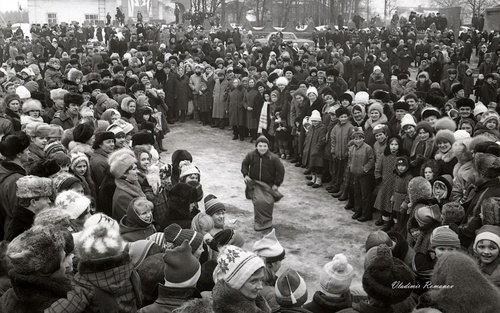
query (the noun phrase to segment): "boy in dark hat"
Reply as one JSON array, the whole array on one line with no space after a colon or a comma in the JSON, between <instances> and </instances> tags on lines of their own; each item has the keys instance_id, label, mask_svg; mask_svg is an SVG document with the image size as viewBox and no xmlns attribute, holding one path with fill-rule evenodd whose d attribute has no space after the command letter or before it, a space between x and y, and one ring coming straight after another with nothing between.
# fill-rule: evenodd
<instances>
[{"instance_id":1,"label":"boy in dark hat","mask_svg":"<svg viewBox=\"0 0 500 313\"><path fill-rule=\"evenodd\" d=\"M53 119L51 124L55 124L61 126L64 130L75 127L78 123L80 118L79 111L80 106L83 102L83 98L80 94L74 93L68 93L64 95L64 111L60 112L59 117Z\"/></svg>"}]
</instances>

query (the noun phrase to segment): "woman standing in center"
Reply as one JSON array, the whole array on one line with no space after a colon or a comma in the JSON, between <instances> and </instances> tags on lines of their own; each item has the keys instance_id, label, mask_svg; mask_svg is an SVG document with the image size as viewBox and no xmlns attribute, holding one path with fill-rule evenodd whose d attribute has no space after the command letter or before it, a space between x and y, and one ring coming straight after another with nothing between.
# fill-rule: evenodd
<instances>
[{"instance_id":1,"label":"woman standing in center","mask_svg":"<svg viewBox=\"0 0 500 313\"><path fill-rule=\"evenodd\" d=\"M245 132L245 127L246 117L243 104L245 92L245 88L240 83L240 79L234 79L232 82L232 90L229 92L228 97L229 124L232 126L233 134L233 140L237 140L239 136L240 141L243 141L246 135Z\"/></svg>"}]
</instances>

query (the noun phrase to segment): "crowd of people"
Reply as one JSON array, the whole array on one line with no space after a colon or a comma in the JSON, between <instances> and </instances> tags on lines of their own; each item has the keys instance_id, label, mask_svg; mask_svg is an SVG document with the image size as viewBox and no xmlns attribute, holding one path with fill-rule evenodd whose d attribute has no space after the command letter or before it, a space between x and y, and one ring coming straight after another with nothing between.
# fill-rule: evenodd
<instances>
[{"instance_id":1,"label":"crowd of people","mask_svg":"<svg viewBox=\"0 0 500 313\"><path fill-rule=\"evenodd\" d=\"M499 50L500 34L472 30L459 34L430 27L422 35L409 25L378 30L332 29L316 34L314 46L284 41L279 31L261 46L249 30L206 30L196 27L146 25L138 23L132 27L96 29L74 25L32 27L32 41L8 28L3 29L0 77L1 112L0 117L0 225L0 312L213 312L218 313L293 312L500 312L500 163ZM280 270L286 253L273 228L273 205L283 197L279 189L285 178L284 162L292 163L305 174L304 188L322 188L345 205L354 223L371 221L379 210L380 216L367 238L362 285L352 284L355 273L346 256L338 253L324 266L318 279L320 287L310 298L299 268ZM204 195L201 174L189 150L163 146L171 124L181 124L175 127L189 128L198 123L215 132L230 127L233 140L248 141L256 146L242 161L241 172L254 207L254 230L263 232L263 238L243 249L245 238L225 224L226 205L213 194ZM168 148L173 150L171 163L164 163L159 155ZM339 207L335 199L325 204Z\"/></svg>"}]
</instances>

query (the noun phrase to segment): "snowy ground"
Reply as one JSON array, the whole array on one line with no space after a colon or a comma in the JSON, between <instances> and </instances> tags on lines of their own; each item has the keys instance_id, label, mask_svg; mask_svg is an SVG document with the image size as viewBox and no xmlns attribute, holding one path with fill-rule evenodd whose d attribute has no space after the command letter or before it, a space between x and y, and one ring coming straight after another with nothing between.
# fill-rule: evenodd
<instances>
[{"instance_id":1,"label":"snowy ground","mask_svg":"<svg viewBox=\"0 0 500 313\"><path fill-rule=\"evenodd\" d=\"M283 161L286 170L285 181L279 190L286 196L275 205L273 221L279 241L286 248L286 256L278 275L286 268L292 268L298 271L307 282L310 299L319 286L319 277L322 267L338 253L345 254L357 273L353 283L360 283L363 271L364 245L367 235L378 228L372 222L362 223L350 219L353 212L344 210L345 203L331 197L324 188L313 189L307 186L303 173L304 169L296 167L288 161ZM193 156L193 163L201 170L201 181L205 195L211 193L216 195L221 201L231 205L226 214L226 224L240 232L246 241L244 248L251 249L254 242L262 237L265 233L253 231L253 203L245 198L243 177L240 171L241 163L246 153L254 149L254 144L249 143L249 139L243 142L231 140L232 134L230 130L215 129L189 121L183 124L178 123L171 125L171 131L164 140L169 151L162 154L163 162L171 162L171 153L178 149L187 149Z\"/></svg>"}]
</instances>

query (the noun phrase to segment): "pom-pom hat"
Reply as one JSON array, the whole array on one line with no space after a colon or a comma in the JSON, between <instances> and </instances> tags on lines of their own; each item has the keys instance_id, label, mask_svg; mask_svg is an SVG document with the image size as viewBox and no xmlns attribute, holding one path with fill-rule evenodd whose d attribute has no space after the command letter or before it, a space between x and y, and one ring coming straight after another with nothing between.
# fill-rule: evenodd
<instances>
[{"instance_id":1,"label":"pom-pom hat","mask_svg":"<svg viewBox=\"0 0 500 313\"><path fill-rule=\"evenodd\" d=\"M116 256L123 252L126 245L121 236L119 230L119 224L107 215L99 213L92 216L85 222L83 230L77 238L76 248L82 261Z\"/></svg>"},{"instance_id":2,"label":"pom-pom hat","mask_svg":"<svg viewBox=\"0 0 500 313\"><path fill-rule=\"evenodd\" d=\"M188 176L192 174L196 174L200 175L200 172L198 168L189 161L184 160L179 163L179 167L181 171L179 178L184 178L182 177Z\"/></svg>"},{"instance_id":3,"label":"pom-pom hat","mask_svg":"<svg viewBox=\"0 0 500 313\"><path fill-rule=\"evenodd\" d=\"M196 286L197 282L201 275L201 266L198 260L194 257L188 240L184 240L181 245L178 246L171 250L166 250L163 259L166 265L164 269L165 286L177 288L187 288Z\"/></svg>"},{"instance_id":4,"label":"pom-pom hat","mask_svg":"<svg viewBox=\"0 0 500 313\"><path fill-rule=\"evenodd\" d=\"M30 175L19 178L16 182L16 195L18 198L22 198L26 199L42 197L49 197L53 195L52 179Z\"/></svg>"},{"instance_id":5,"label":"pom-pom hat","mask_svg":"<svg viewBox=\"0 0 500 313\"><path fill-rule=\"evenodd\" d=\"M355 275L354 269L348 262L347 257L343 254L336 254L333 258L331 262L327 263L323 268L320 278L320 285L324 292L331 294L341 294L348 290L351 284L352 280Z\"/></svg>"},{"instance_id":6,"label":"pom-pom hat","mask_svg":"<svg viewBox=\"0 0 500 313\"><path fill-rule=\"evenodd\" d=\"M275 233L274 227L271 232L266 235L261 239L255 242L253 246L253 251L261 257L265 258L266 263L271 263L285 259L285 250L278 240Z\"/></svg>"},{"instance_id":7,"label":"pom-pom hat","mask_svg":"<svg viewBox=\"0 0 500 313\"><path fill-rule=\"evenodd\" d=\"M307 300L307 286L304 280L295 270L291 269L286 269L278 278L276 282L275 287L276 300L279 305L285 307L301 307Z\"/></svg>"}]
</instances>

